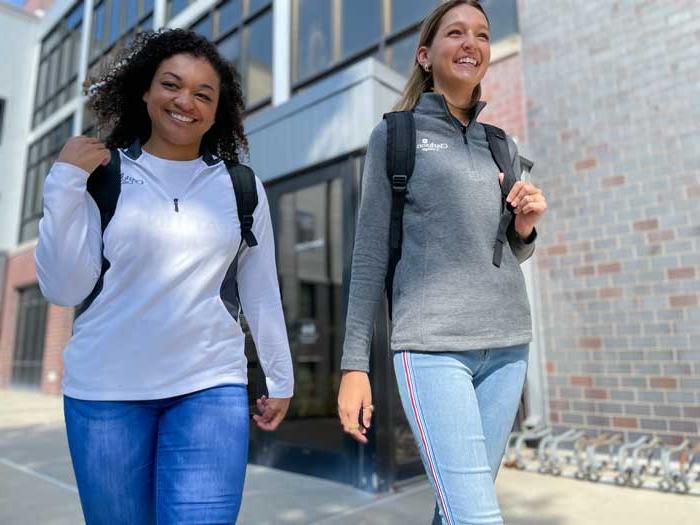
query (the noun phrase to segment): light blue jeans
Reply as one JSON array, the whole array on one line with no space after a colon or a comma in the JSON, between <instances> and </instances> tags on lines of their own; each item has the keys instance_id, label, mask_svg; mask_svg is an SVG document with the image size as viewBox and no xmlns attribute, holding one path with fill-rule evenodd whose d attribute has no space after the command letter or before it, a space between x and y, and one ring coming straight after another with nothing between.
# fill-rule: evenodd
<instances>
[{"instance_id":1,"label":"light blue jeans","mask_svg":"<svg viewBox=\"0 0 700 525\"><path fill-rule=\"evenodd\" d=\"M419 448L423 463L436 495L436 506L433 525L502 525L503 521L496 496L494 483L518 409L526 375L529 345L521 345L516 347L458 352L395 352L394 366L403 407Z\"/></svg>"},{"instance_id":2,"label":"light blue jeans","mask_svg":"<svg viewBox=\"0 0 700 525\"><path fill-rule=\"evenodd\" d=\"M86 525L207 525L235 523L241 502L247 460L249 424L247 391L245 385L224 385L166 399L143 401L84 401L64 396L64 408L69 446Z\"/></svg>"}]
</instances>

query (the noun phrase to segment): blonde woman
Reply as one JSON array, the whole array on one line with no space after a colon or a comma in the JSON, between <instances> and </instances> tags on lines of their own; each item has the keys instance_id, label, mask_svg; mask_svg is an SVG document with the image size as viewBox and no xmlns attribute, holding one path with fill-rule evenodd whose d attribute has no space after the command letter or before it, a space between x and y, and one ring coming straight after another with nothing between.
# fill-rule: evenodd
<instances>
[{"instance_id":1,"label":"blonde woman","mask_svg":"<svg viewBox=\"0 0 700 525\"><path fill-rule=\"evenodd\" d=\"M480 101L480 84L490 63L489 22L481 5L476 0L452 0L439 5L425 20L420 35L414 70L396 110L412 111L416 134L415 168L407 186L402 231L402 254L389 287L393 306L391 348L403 407L417 442L426 471L433 486L437 503L433 524L503 524L493 485L517 410L525 379L531 330L529 304L520 264L534 253L535 226L545 214L546 202L540 189L519 180L508 191L487 139L487 127L476 121L485 104ZM343 373L338 402L343 430L364 444L374 408L368 374L369 348L374 316L384 290L390 252L389 242L392 189L387 173L387 121L377 125L369 140L354 253L342 367ZM520 160L513 140L503 137L510 171L520 174ZM502 250L493 251L500 240ZM501 222L504 235L497 234Z\"/></svg>"}]
</instances>

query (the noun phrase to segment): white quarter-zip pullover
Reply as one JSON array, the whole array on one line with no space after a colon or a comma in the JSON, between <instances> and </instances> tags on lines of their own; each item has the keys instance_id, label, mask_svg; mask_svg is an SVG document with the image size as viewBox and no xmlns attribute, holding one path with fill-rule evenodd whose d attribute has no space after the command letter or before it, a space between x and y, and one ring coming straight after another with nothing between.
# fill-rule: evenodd
<instances>
[{"instance_id":1,"label":"white quarter-zip pullover","mask_svg":"<svg viewBox=\"0 0 700 525\"><path fill-rule=\"evenodd\" d=\"M109 263L100 292L74 322L74 332L65 350L63 390L70 397L91 400L137 400L167 398L222 384L247 384L247 362L244 352L244 337L234 299L223 297L223 281L230 266L237 265L238 295L265 374L269 396L285 398L293 394L293 372L276 271L274 242L268 203L262 183L256 179L259 202L254 214L253 231L259 246L242 248L235 193L224 161L168 161L133 149L121 151L121 191L114 215L102 235L99 209L85 188L89 174L74 165L56 162L51 169L44 187L44 215L40 222L36 261L40 288L50 302L66 306L78 306L91 292L100 278L103 256Z\"/></svg>"}]
</instances>

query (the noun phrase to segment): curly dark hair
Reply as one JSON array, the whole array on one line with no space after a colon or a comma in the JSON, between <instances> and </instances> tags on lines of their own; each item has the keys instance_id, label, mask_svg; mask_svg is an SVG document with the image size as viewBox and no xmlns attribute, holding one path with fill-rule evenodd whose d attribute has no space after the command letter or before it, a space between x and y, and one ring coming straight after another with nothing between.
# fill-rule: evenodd
<instances>
[{"instance_id":1,"label":"curly dark hair","mask_svg":"<svg viewBox=\"0 0 700 525\"><path fill-rule=\"evenodd\" d=\"M142 99L144 93L148 90L157 69L162 62L172 56L183 53L207 60L219 75L221 88L214 124L202 138L201 147L227 161L239 162L239 155L248 153L248 146L243 127L243 113L245 105L238 74L233 65L222 57L215 45L205 38L191 31L182 29L162 29L156 32L147 31L136 34L132 42L118 53L97 78L88 78L84 84L84 93L89 96L88 107L94 112L99 130L108 132L105 141L108 148L124 148L129 146L138 138L143 144L151 135L151 123L145 103Z\"/></svg>"}]
</instances>

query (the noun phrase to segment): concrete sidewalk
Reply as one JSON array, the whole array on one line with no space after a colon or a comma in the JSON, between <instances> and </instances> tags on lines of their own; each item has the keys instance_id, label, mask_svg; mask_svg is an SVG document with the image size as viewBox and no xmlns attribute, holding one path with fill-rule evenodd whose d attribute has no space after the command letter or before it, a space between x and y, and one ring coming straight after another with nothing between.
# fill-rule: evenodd
<instances>
[{"instance_id":1,"label":"concrete sidewalk","mask_svg":"<svg viewBox=\"0 0 700 525\"><path fill-rule=\"evenodd\" d=\"M63 429L60 398L0 389L0 523L4 525L63 525L83 523ZM424 480L413 483L392 494L373 495L337 483L252 465L248 471L242 509L238 524L243 525L277 525L292 524L315 525L428 525L432 514L432 492ZM498 477L497 490L507 525L656 525L660 524L693 525L700 522L700 498L624 488L503 469Z\"/></svg>"}]
</instances>

